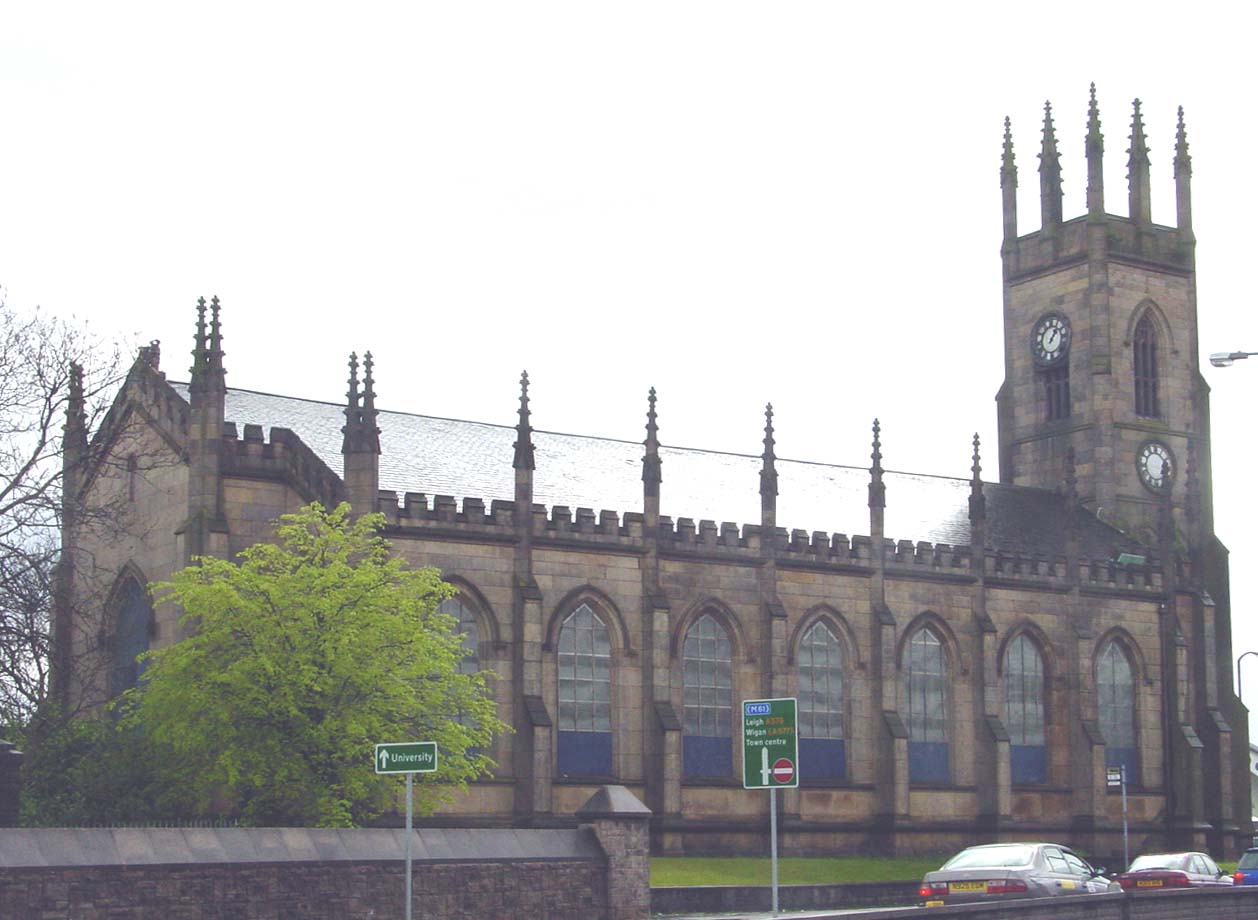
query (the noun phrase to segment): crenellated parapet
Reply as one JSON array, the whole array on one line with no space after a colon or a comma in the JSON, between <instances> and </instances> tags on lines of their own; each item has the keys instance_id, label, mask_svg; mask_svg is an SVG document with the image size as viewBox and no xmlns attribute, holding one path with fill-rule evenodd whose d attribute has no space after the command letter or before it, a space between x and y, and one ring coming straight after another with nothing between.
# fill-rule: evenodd
<instances>
[{"instance_id":1,"label":"crenellated parapet","mask_svg":"<svg viewBox=\"0 0 1258 920\"><path fill-rule=\"evenodd\" d=\"M662 516L653 542L664 559L705 561L720 560L756 567L763 562L763 546L770 545L782 570L809 569L857 576L873 574L874 544L869 536L778 528L767 541L762 526ZM1144 596L1159 596L1165 587L1160 561L1151 557L1141 564L1121 564L1112 559L1083 559L1074 573L1068 556L1037 554L989 546L984 555L987 584L1066 592L1076 583L1085 591L1113 591ZM386 519L386 532L391 539L447 539L515 542L518 533L514 502L418 493L381 490L378 503ZM532 504L534 545L646 555L649 549L642 513ZM884 564L887 579L933 579L975 582L978 570L972 547L939 542L885 539Z\"/></svg>"},{"instance_id":2,"label":"crenellated parapet","mask_svg":"<svg viewBox=\"0 0 1258 920\"><path fill-rule=\"evenodd\" d=\"M222 470L225 475L275 480L290 486L307 502L318 501L330 509L346 499L342 480L293 432L286 428L272 427L270 441L265 440L262 426L246 423L242 437L233 421L223 424L222 447Z\"/></svg>"},{"instance_id":3,"label":"crenellated parapet","mask_svg":"<svg viewBox=\"0 0 1258 920\"><path fill-rule=\"evenodd\" d=\"M1179 229L1155 224L1142 226L1123 216L1104 214L1106 250L1110 256L1152 263L1164 268L1186 272L1192 271L1195 254ZM1053 231L1054 246L1046 246L1043 229L1022 236L1005 244L1004 252L1007 277L1016 278L1059 267L1072 261L1086 261L1090 252L1089 228L1093 223L1086 215L1057 224Z\"/></svg>"}]
</instances>

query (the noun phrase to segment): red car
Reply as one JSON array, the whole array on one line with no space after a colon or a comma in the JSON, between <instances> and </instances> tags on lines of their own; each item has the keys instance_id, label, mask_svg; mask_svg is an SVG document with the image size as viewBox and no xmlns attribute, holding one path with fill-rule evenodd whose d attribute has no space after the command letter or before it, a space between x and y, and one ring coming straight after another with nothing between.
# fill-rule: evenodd
<instances>
[{"instance_id":1,"label":"red car","mask_svg":"<svg viewBox=\"0 0 1258 920\"><path fill-rule=\"evenodd\" d=\"M1232 876L1224 873L1208 855L1198 852L1151 854L1137 857L1125 873L1117 876L1115 880L1126 890L1155 890L1173 888L1228 886L1233 884Z\"/></svg>"}]
</instances>

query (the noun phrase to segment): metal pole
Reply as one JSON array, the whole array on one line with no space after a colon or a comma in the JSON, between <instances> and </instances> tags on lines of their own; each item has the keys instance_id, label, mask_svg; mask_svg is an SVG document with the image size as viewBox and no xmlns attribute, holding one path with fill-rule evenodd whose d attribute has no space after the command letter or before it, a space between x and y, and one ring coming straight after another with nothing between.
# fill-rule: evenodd
<instances>
[{"instance_id":1,"label":"metal pole","mask_svg":"<svg viewBox=\"0 0 1258 920\"><path fill-rule=\"evenodd\" d=\"M405 920L412 920L412 824L413 802L413 774L408 772L406 776L406 816L405 839Z\"/></svg>"},{"instance_id":2,"label":"metal pole","mask_svg":"<svg viewBox=\"0 0 1258 920\"><path fill-rule=\"evenodd\" d=\"M1237 677L1236 686L1237 690L1236 694L1237 698L1243 702L1242 677L1241 663L1246 656L1254 655L1258 655L1258 651L1251 650L1242 653L1236 660Z\"/></svg>"},{"instance_id":3,"label":"metal pole","mask_svg":"<svg viewBox=\"0 0 1258 920\"><path fill-rule=\"evenodd\" d=\"M770 797L771 835L771 863L772 885L772 910L775 915L779 913L778 872L776 814L776 789L770 786L769 791Z\"/></svg>"},{"instance_id":4,"label":"metal pole","mask_svg":"<svg viewBox=\"0 0 1258 920\"><path fill-rule=\"evenodd\" d=\"M1124 872L1130 865L1128 825L1127 787L1125 763L1120 768L1121 789L1122 797L1124 853Z\"/></svg>"}]
</instances>

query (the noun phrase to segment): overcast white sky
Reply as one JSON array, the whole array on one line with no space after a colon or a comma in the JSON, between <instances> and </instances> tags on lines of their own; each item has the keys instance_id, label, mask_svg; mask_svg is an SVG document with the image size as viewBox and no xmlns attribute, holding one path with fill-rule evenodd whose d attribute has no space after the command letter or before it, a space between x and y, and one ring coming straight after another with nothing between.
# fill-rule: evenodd
<instances>
[{"instance_id":1,"label":"overcast white sky","mask_svg":"<svg viewBox=\"0 0 1258 920\"><path fill-rule=\"evenodd\" d=\"M340 402L349 350L375 352L381 407L511 424L520 369L530 370L535 427L640 440L648 386L657 386L664 443L758 453L764 402L775 404L780 457L867 465L870 420L880 416L888 468L967 477L972 433L982 434L987 478L997 478L995 393L1002 380L999 164L1003 117L1012 116L1020 176L1020 232L1038 227L1037 153L1044 100L1054 102L1069 217L1084 211L1083 141L1089 81L1096 81L1106 139L1107 210L1126 214L1126 153L1132 98L1141 97L1152 155L1154 220L1175 222L1171 163L1176 105L1184 105L1191 143L1202 361L1212 392L1217 530L1232 550L1235 651L1258 649L1258 535L1248 519L1258 361L1216 371L1204 358L1210 351L1258 348L1254 285L1253 9L1241 4L1087 4L747 3L713 3L8 3L0 11L0 277L11 304L86 318L102 333L161 339L167 375L185 380L197 296L223 298L229 385ZM1247 696L1258 700L1258 663L1246 660Z\"/></svg>"}]
</instances>

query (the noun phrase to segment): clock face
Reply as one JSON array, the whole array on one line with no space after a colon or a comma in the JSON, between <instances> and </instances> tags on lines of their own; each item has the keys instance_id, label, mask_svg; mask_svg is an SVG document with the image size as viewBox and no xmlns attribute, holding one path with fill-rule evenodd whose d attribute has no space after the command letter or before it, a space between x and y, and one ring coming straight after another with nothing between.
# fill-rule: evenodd
<instances>
[{"instance_id":1,"label":"clock face","mask_svg":"<svg viewBox=\"0 0 1258 920\"><path fill-rule=\"evenodd\" d=\"M1064 315L1057 313L1049 313L1040 318L1033 327L1031 339L1031 350L1036 363L1042 366L1049 366L1057 364L1065 358L1068 352L1071 338L1071 328L1068 320Z\"/></svg>"},{"instance_id":2,"label":"clock face","mask_svg":"<svg viewBox=\"0 0 1258 920\"><path fill-rule=\"evenodd\" d=\"M1145 487L1154 493L1160 493L1169 488L1173 479L1174 471L1174 460L1169 448L1159 441L1149 441L1142 446L1137 456L1137 466L1141 480Z\"/></svg>"}]
</instances>

